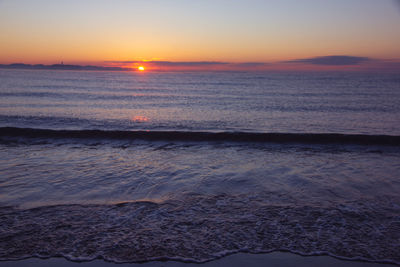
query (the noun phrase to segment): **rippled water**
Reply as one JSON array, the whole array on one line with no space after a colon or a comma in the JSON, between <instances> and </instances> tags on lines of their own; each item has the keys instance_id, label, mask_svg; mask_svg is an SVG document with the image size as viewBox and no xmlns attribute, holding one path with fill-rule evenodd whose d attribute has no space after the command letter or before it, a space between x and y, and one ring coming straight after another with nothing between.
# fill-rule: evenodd
<instances>
[{"instance_id":1,"label":"rippled water","mask_svg":"<svg viewBox=\"0 0 400 267\"><path fill-rule=\"evenodd\" d=\"M168 259L202 262L235 252L267 252L277 250L291 251L305 255L328 254L343 258L394 263L400 263L400 125L400 81L397 75L322 73L145 73L0 70L0 260L38 256L42 257L61 256L75 260L105 259L118 262L142 261ZM290 138L272 138L268 135L247 134L264 132L291 133ZM51 129L37 132L27 128ZM85 128L103 130L85 132ZM152 134L144 138L146 131Z\"/></svg>"},{"instance_id":2,"label":"rippled water","mask_svg":"<svg viewBox=\"0 0 400 267\"><path fill-rule=\"evenodd\" d=\"M120 129L224 131L281 132L325 132L376 134L400 134L399 118L400 114L400 77L396 74L297 73L164 73L94 72L11 70L0 70L0 111L1 125L27 127L90 129Z\"/></svg>"}]
</instances>

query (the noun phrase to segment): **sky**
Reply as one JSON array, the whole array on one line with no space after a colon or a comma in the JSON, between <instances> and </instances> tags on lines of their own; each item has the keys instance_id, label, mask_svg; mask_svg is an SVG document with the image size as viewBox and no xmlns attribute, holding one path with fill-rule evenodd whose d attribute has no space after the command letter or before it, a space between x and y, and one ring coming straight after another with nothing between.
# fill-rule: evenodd
<instances>
[{"instance_id":1,"label":"sky","mask_svg":"<svg viewBox=\"0 0 400 267\"><path fill-rule=\"evenodd\" d=\"M173 0L0 0L0 64L19 62L34 64L51 64L55 63L109 65L118 66L137 66L146 60L148 68L208 68L212 69L229 68L304 68L379 68L400 69L400 1L392 0Z\"/></svg>"}]
</instances>

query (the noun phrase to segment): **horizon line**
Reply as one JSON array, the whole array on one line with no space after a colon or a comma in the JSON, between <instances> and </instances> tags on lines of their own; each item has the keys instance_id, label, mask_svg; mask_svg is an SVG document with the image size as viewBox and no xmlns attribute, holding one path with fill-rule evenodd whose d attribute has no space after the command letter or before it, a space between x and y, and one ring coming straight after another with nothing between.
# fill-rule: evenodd
<instances>
[{"instance_id":1,"label":"horizon line","mask_svg":"<svg viewBox=\"0 0 400 267\"><path fill-rule=\"evenodd\" d=\"M23 63L19 62L6 64L0 64L0 68L23 69L47 69L70 70L94 70L117 71L134 71L143 66L148 71L327 71L334 70L338 71L342 70L347 71L400 71L400 59L379 59L359 56L341 55L330 55L328 56L321 56L280 61L270 62L239 62L217 61L179 61L157 60L107 60L102 62L107 63L100 65L96 63L82 64L64 64L64 60L59 63L49 64L38 63L34 64Z\"/></svg>"}]
</instances>

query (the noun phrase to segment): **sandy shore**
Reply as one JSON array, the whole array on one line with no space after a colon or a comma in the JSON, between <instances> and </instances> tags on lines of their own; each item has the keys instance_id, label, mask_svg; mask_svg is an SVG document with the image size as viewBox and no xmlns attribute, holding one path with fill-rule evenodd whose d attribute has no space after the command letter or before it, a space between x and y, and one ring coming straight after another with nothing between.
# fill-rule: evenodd
<instances>
[{"instance_id":1,"label":"sandy shore","mask_svg":"<svg viewBox=\"0 0 400 267\"><path fill-rule=\"evenodd\" d=\"M233 267L245 266L248 267L264 267L268 266L279 267L307 267L319 266L330 267L338 266L349 267L371 267L394 266L385 264L372 263L353 261L345 261L327 256L309 256L305 257L289 253L277 252L266 254L243 254L243 253L231 255L218 260L202 264L194 264L170 261L166 262L151 262L139 264L127 263L129 264L118 264L106 262L101 260L97 260L89 262L83 262L79 263L69 261L63 258L39 259L35 258L17 261L0 261L0 267L23 267L27 266L32 267L48 267L52 266L63 267L133 267L187 267L191 266L208 267L226 266Z\"/></svg>"}]
</instances>

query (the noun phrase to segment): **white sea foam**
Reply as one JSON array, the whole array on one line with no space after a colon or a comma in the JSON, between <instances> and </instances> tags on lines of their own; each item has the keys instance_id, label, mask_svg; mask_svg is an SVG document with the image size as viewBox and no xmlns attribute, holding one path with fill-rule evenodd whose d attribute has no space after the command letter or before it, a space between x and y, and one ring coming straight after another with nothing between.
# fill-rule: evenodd
<instances>
[{"instance_id":1,"label":"white sea foam","mask_svg":"<svg viewBox=\"0 0 400 267\"><path fill-rule=\"evenodd\" d=\"M2 226L0 233L0 259L5 260L19 259L34 256L43 257L62 256L75 261L91 260L99 258L117 262L139 262L164 259L198 262L203 262L238 252L260 253L279 250L292 252L304 255L328 255L348 259L359 259L378 262L400 262L399 254L400 210L386 210L378 211L363 207L350 210L337 207L293 206L274 206L262 204L260 199L247 199L243 196L231 197L222 195L207 198L200 196L188 198L183 201L168 201L159 204L148 202L135 202L110 205L73 205L51 206L25 210L6 208L0 209L0 222Z\"/></svg>"}]
</instances>

